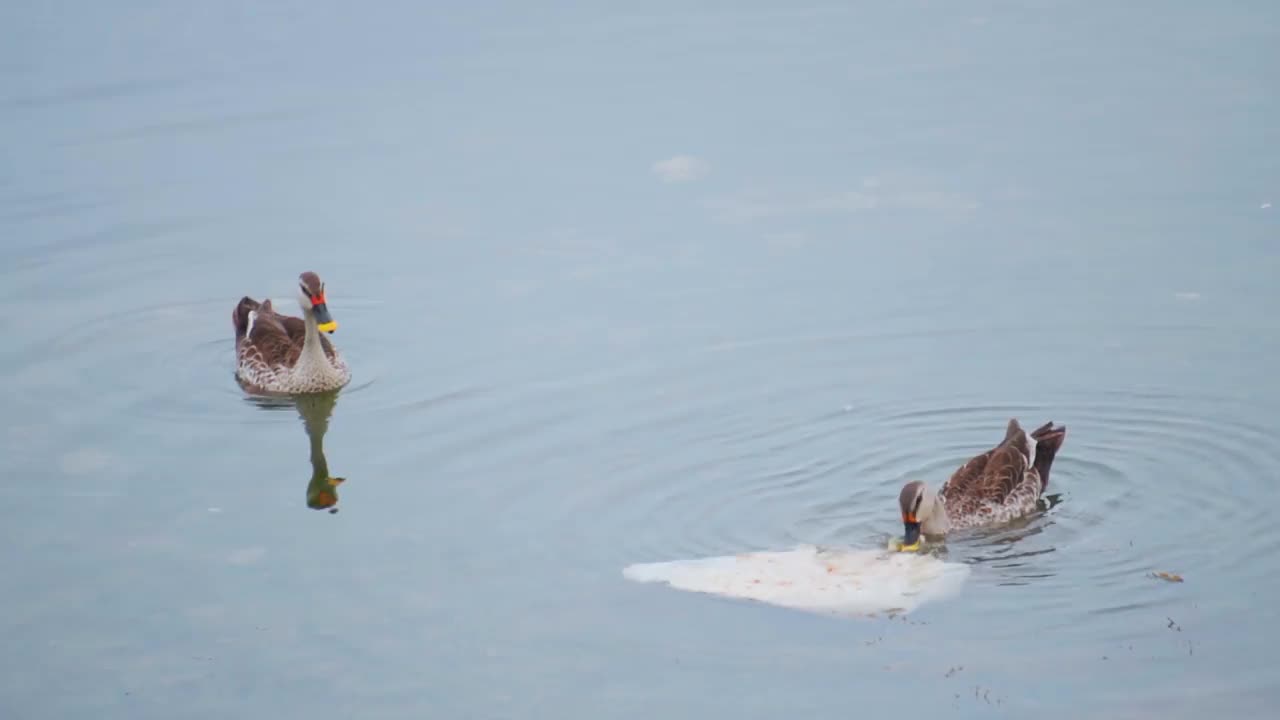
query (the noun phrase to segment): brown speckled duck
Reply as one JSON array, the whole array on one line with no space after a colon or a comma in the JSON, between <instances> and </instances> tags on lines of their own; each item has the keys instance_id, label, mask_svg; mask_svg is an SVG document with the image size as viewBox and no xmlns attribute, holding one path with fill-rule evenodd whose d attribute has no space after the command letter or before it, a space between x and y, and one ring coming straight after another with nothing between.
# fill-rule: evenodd
<instances>
[{"instance_id":1,"label":"brown speckled duck","mask_svg":"<svg viewBox=\"0 0 1280 720\"><path fill-rule=\"evenodd\" d=\"M275 394L303 394L332 391L344 386L350 381L351 373L344 360L323 332L331 334L338 328L327 310L324 284L314 272L304 272L299 276L298 299L303 318L276 314L269 299L260 303L247 296L240 300L232 314L235 329L237 362L236 377L243 387L253 392Z\"/></svg>"},{"instance_id":2,"label":"brown speckled duck","mask_svg":"<svg viewBox=\"0 0 1280 720\"><path fill-rule=\"evenodd\" d=\"M899 499L904 528L904 536L900 550L918 550L921 534L942 535L948 531L1004 522L1033 511L1048 484L1050 467L1065 438L1067 428L1047 423L1028 435L1014 418L1008 424L1005 439L993 448L972 458L957 470L936 492L923 481L910 481L903 486Z\"/></svg>"}]
</instances>

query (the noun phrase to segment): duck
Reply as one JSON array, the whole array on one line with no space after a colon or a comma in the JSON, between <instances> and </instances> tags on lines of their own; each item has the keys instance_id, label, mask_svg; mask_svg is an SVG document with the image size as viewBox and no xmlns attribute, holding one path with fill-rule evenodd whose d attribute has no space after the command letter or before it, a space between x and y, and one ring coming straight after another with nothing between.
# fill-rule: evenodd
<instances>
[{"instance_id":1,"label":"duck","mask_svg":"<svg viewBox=\"0 0 1280 720\"><path fill-rule=\"evenodd\" d=\"M923 480L912 480L904 484L898 496L905 534L898 548L904 551L919 550L921 533L937 536L955 530L998 524L1020 517L1034 510L1048 485L1051 466L1066 437L1066 427L1049 422L1027 434L1015 417L1008 421L1004 439L997 445L965 462L936 491Z\"/></svg>"},{"instance_id":2,"label":"duck","mask_svg":"<svg viewBox=\"0 0 1280 720\"><path fill-rule=\"evenodd\" d=\"M246 390L254 393L298 395L334 391L350 383L351 372L346 362L329 338L338 328L327 307L324 283L314 271L299 274L297 297L302 314L301 318L281 314L275 311L269 299L259 302L248 296L242 297L233 311L237 365L236 378Z\"/></svg>"}]
</instances>

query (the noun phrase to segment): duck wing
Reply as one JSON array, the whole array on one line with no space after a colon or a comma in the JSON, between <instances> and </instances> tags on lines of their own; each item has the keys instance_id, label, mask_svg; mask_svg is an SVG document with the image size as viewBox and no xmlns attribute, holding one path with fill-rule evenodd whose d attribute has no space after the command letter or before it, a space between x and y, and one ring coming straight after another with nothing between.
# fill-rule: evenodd
<instances>
[{"instance_id":1,"label":"duck wing","mask_svg":"<svg viewBox=\"0 0 1280 720\"><path fill-rule=\"evenodd\" d=\"M938 493L946 498L955 498L970 495L980 482L990 458L995 453L995 447L983 453L976 455L955 471Z\"/></svg>"},{"instance_id":2,"label":"duck wing","mask_svg":"<svg viewBox=\"0 0 1280 720\"><path fill-rule=\"evenodd\" d=\"M280 328L289 338L291 343L295 344L300 352L305 342L305 322L300 318L279 313L274 310L270 299L263 301L258 308L258 322L270 322ZM336 353L332 345L324 334L320 334L321 346L326 355L330 360L334 359Z\"/></svg>"},{"instance_id":3,"label":"duck wing","mask_svg":"<svg viewBox=\"0 0 1280 720\"><path fill-rule=\"evenodd\" d=\"M301 348L305 340L305 321L297 317L277 314L275 315L291 339ZM324 333L319 334L322 348L326 356L330 361L334 360L336 353L333 346Z\"/></svg>"},{"instance_id":4,"label":"duck wing","mask_svg":"<svg viewBox=\"0 0 1280 720\"><path fill-rule=\"evenodd\" d=\"M954 472L939 493L952 502L959 498L976 498L1002 504L1023 479L1031 459L1031 446L1026 434L1015 418L1009 420L1005 437L1000 444L972 458Z\"/></svg>"},{"instance_id":5,"label":"duck wing","mask_svg":"<svg viewBox=\"0 0 1280 720\"><path fill-rule=\"evenodd\" d=\"M1028 458L1014 445L1005 445L996 449L988 460L981 476L970 491L973 495L996 505L1003 505L1019 485L1024 482L1028 468Z\"/></svg>"},{"instance_id":6,"label":"duck wing","mask_svg":"<svg viewBox=\"0 0 1280 720\"><path fill-rule=\"evenodd\" d=\"M232 313L233 325L235 329L235 337L237 348L238 349L248 331L250 322L250 313L255 311L260 307L260 303L245 295L237 304Z\"/></svg>"},{"instance_id":7,"label":"duck wing","mask_svg":"<svg viewBox=\"0 0 1280 720\"><path fill-rule=\"evenodd\" d=\"M282 321L283 317L274 312L269 300L259 304L246 296L236 310L244 310L244 326L237 325L239 353L248 359L253 359L270 368L293 367L299 358L302 347L301 338L295 341Z\"/></svg>"}]
</instances>

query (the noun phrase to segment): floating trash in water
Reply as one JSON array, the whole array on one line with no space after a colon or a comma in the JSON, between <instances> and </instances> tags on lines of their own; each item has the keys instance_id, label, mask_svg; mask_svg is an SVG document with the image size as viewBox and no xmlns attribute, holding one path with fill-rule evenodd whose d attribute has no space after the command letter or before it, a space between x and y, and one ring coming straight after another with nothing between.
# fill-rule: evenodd
<instances>
[{"instance_id":1,"label":"floating trash in water","mask_svg":"<svg viewBox=\"0 0 1280 720\"><path fill-rule=\"evenodd\" d=\"M1185 581L1182 576L1177 574L1161 571L1151 572L1151 576L1156 578L1165 580L1170 582L1181 583Z\"/></svg>"},{"instance_id":2,"label":"floating trash in water","mask_svg":"<svg viewBox=\"0 0 1280 720\"><path fill-rule=\"evenodd\" d=\"M971 572L967 564L945 562L929 555L861 549L840 549L803 545L790 550L741 553L736 555L633 564L622 570L625 578L638 582L660 582L682 590L750 600L798 610L849 616L871 616L881 613L906 614L929 602L956 594Z\"/></svg>"}]
</instances>

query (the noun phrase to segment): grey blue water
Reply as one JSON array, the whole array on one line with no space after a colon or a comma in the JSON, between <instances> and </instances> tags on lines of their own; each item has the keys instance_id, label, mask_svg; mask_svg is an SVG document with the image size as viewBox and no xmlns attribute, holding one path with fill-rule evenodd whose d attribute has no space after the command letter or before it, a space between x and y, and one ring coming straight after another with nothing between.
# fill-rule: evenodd
<instances>
[{"instance_id":1,"label":"grey blue water","mask_svg":"<svg viewBox=\"0 0 1280 720\"><path fill-rule=\"evenodd\" d=\"M0 589L0 716L7 718L395 718L1158 717L1263 716L1280 700L1278 644L1280 351L1280 8L1272 4L996 2L531 4L126 2L9 3L0 9ZM1008 526L947 539L946 560L971 564L963 590L899 618L836 618L627 581L626 565L818 544L876 548L901 528L895 498L908 478L940 483L960 462L1000 441L1007 418L1067 425L1044 511ZM320 273L354 381L334 397L255 403L235 385L231 311L242 295L289 300L303 270Z\"/></svg>"}]
</instances>

